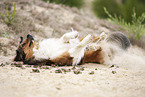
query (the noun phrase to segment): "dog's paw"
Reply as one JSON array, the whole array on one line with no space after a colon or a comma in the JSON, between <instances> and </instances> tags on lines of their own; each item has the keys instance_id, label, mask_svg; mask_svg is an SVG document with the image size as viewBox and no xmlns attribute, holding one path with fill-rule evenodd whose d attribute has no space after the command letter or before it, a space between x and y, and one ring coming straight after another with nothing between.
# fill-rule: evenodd
<instances>
[{"instance_id":1,"label":"dog's paw","mask_svg":"<svg viewBox=\"0 0 145 97\"><path fill-rule=\"evenodd\" d=\"M101 50L103 49L98 45L97 46L94 42L93 44L91 44L86 48L89 50L94 50L92 51Z\"/></svg>"}]
</instances>

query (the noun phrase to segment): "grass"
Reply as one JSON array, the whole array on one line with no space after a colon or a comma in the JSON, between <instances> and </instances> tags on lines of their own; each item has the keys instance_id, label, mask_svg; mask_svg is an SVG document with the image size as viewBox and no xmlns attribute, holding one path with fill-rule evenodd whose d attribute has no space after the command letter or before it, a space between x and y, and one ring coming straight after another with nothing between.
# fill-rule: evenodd
<instances>
[{"instance_id":1,"label":"grass","mask_svg":"<svg viewBox=\"0 0 145 97\"><path fill-rule=\"evenodd\" d=\"M145 16L145 11L144 14L143 12L141 16L137 18L135 10L133 8L132 21L130 22L126 22L120 15L120 17L116 15L112 16L105 7L104 10L105 12L108 16L110 21L117 24L121 26L132 36L136 39L139 40L145 35L145 28L144 24Z\"/></svg>"},{"instance_id":2,"label":"grass","mask_svg":"<svg viewBox=\"0 0 145 97\"><path fill-rule=\"evenodd\" d=\"M61 4L71 7L75 7L79 9L83 7L84 3L84 0L41 0L43 1L52 3Z\"/></svg>"},{"instance_id":3,"label":"grass","mask_svg":"<svg viewBox=\"0 0 145 97\"><path fill-rule=\"evenodd\" d=\"M5 23L9 26L13 23L12 22L14 19L16 12L16 3L14 3L14 9L12 13L9 12L8 6L7 4L6 10L6 14L0 13L0 15Z\"/></svg>"}]
</instances>

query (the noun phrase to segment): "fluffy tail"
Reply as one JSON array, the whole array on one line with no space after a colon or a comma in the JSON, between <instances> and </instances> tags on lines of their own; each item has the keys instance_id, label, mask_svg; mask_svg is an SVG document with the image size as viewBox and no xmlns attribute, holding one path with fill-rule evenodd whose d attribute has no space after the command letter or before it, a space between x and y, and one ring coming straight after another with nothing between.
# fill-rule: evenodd
<instances>
[{"instance_id":1,"label":"fluffy tail","mask_svg":"<svg viewBox=\"0 0 145 97\"><path fill-rule=\"evenodd\" d=\"M130 46L130 42L126 35L122 34L124 33L118 32L114 32L110 34L107 38L107 42L115 43L117 45L124 50L127 50Z\"/></svg>"}]
</instances>

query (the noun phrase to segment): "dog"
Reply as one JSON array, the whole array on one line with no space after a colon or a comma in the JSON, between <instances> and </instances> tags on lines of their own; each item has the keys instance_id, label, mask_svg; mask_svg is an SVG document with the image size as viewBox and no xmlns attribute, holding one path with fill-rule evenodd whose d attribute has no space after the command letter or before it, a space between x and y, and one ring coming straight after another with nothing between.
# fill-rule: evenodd
<instances>
[{"instance_id":1,"label":"dog","mask_svg":"<svg viewBox=\"0 0 145 97\"><path fill-rule=\"evenodd\" d=\"M119 45L120 48L125 49L127 49L130 45L130 43L128 39L124 34L120 33L114 33L110 35L106 35L105 33L100 34L100 35L101 36L88 34L87 36L80 39L78 37L78 33L77 31L73 31L63 35L59 38L51 38L45 39L38 43L36 43L33 37L29 33L27 36L25 40L23 40L23 37L20 37L20 43L16 51L16 55L14 59L14 61L21 61L25 64L34 65L49 65L54 64L59 66L70 65L75 66L80 64L89 63L96 63L103 64L105 60L104 59L104 52L102 48L99 44L102 44L100 43L105 41L109 42L113 42L117 44L120 44L122 45L122 47ZM128 45L123 45L126 44Z\"/></svg>"}]
</instances>

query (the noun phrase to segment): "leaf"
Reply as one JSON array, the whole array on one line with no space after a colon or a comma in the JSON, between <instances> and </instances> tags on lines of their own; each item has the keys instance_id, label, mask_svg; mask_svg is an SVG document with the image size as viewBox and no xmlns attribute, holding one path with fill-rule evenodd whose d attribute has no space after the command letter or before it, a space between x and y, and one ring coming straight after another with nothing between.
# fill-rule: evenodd
<instances>
[{"instance_id":1,"label":"leaf","mask_svg":"<svg viewBox=\"0 0 145 97\"><path fill-rule=\"evenodd\" d=\"M10 14L8 10L8 6L7 4L6 11L8 17Z\"/></svg>"},{"instance_id":2,"label":"leaf","mask_svg":"<svg viewBox=\"0 0 145 97\"><path fill-rule=\"evenodd\" d=\"M14 3L14 9L12 15L12 21L14 19L16 12L16 3Z\"/></svg>"}]
</instances>

